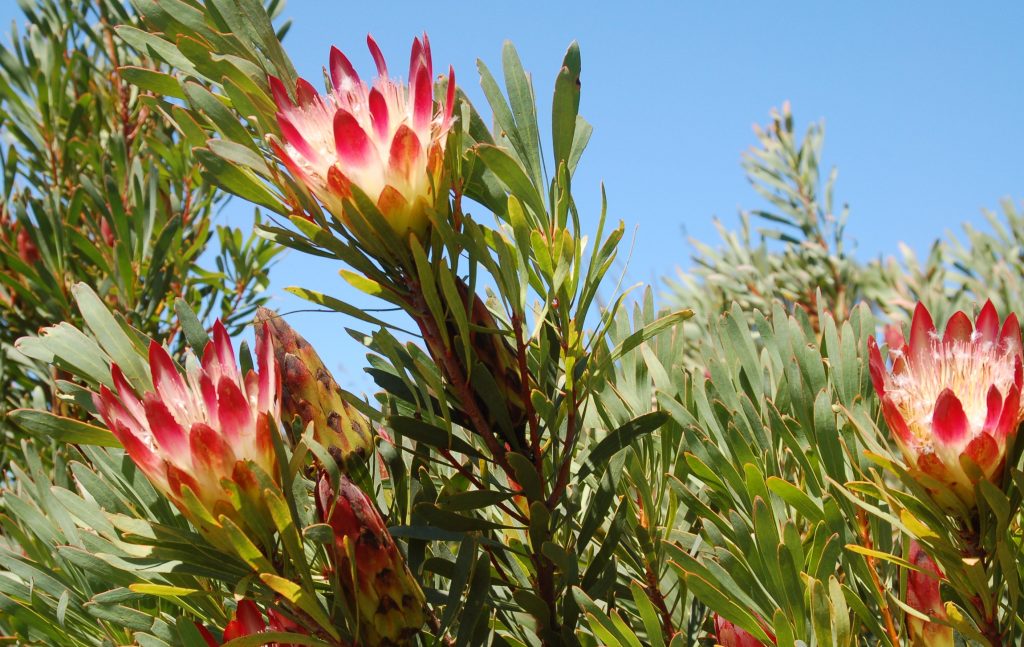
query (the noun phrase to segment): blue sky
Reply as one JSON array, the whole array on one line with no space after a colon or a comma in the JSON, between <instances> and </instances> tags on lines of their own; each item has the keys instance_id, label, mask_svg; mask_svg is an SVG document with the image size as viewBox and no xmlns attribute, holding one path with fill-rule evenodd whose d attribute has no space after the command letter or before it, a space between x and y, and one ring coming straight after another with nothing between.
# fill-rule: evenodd
<instances>
[{"instance_id":1,"label":"blue sky","mask_svg":"<svg viewBox=\"0 0 1024 647\"><path fill-rule=\"evenodd\" d=\"M689 262L688 236L714 242L713 215L735 225L738 209L762 206L739 169L740 154L754 143L751 125L766 121L770 108L790 99L798 124L826 119L825 166L839 166L836 200L852 205L848 231L863 258L895 253L900 240L923 252L934 238L968 220L980 221L980 208L995 208L1002 197L1024 198L1024 125L1019 118L1024 97L1024 42L1019 35L1024 3L858 3L506 2L502 3L342 2L292 0L285 10L294 23L285 43L301 74L317 80L333 43L341 47L366 76L374 69L363 41L372 32L396 71L404 67L412 37L425 30L430 34L436 68L454 65L459 83L481 109L485 105L478 86L475 61L479 57L498 73L502 41L512 39L533 79L542 113L548 109L554 78L567 44L578 39L583 55L582 113L596 129L573 186L587 223L594 223L601 181L607 184L611 216L638 228L626 283L654 283ZM354 323L334 314L306 313L288 318L315 345L343 384L359 392L373 387L362 375L362 351L342 330ZM272 306L285 311L305 306L283 292L285 286L299 284L350 299L334 265L287 253L273 271ZM235 203L224 216L244 226L252 209ZM17 10L9 0L0 7L0 17L9 22Z\"/></svg>"}]
</instances>

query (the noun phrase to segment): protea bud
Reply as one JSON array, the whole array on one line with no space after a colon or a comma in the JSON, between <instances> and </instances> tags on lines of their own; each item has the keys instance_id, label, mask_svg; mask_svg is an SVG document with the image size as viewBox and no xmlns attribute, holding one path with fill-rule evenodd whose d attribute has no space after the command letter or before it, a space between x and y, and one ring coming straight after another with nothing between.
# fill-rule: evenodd
<instances>
[{"instance_id":1,"label":"protea bud","mask_svg":"<svg viewBox=\"0 0 1024 647\"><path fill-rule=\"evenodd\" d=\"M211 530L210 517L216 521L222 513L242 525L247 524L238 510L239 495L250 500L259 499L258 476L254 468L276 481L277 471L273 440L280 411L280 379L270 341L257 344L259 373L251 371L244 378L240 373L228 334L219 320L214 327L214 338L205 349L201 364L191 357L184 379L166 350L154 341L148 350L153 389L140 395L115 363L110 370L116 394L103 385L93 399L102 418L143 473L203 531ZM197 516L195 508L186 503L185 488L190 490L209 515Z\"/></svg>"},{"instance_id":2,"label":"protea bud","mask_svg":"<svg viewBox=\"0 0 1024 647\"><path fill-rule=\"evenodd\" d=\"M332 214L348 223L346 204L352 196L353 184L372 200L400 238L411 232L423 236L431 211L447 203L448 194L443 162L447 135L451 125L455 94L454 72L449 70L446 104L434 109L432 67L429 42L426 35L413 41L408 86L390 78L383 55L372 37L366 38L379 75L369 86L360 78L346 56L336 48L331 49L329 75L334 88L323 97L306 80L298 79L293 102L281 80L270 77L270 85L278 110L277 117L283 140L271 139L272 146L297 181L304 183Z\"/></svg>"},{"instance_id":3,"label":"protea bud","mask_svg":"<svg viewBox=\"0 0 1024 647\"><path fill-rule=\"evenodd\" d=\"M357 621L358 644L368 647L406 645L419 632L425 621L425 595L414 578L374 504L355 484L342 475L337 495L332 489L329 478L325 473L318 482L316 502L320 518L332 527L334 534L334 547L332 562L344 589L345 601Z\"/></svg>"},{"instance_id":4,"label":"protea bud","mask_svg":"<svg viewBox=\"0 0 1024 647\"><path fill-rule=\"evenodd\" d=\"M919 303L913 317L909 344L895 348L890 340L889 356L893 359L891 371L887 371L874 337L869 339L870 371L874 386L881 400L883 414L912 472L918 471L944 483L956 497L970 508L975 504L974 485L981 477L997 483L1001 478L1008 443L1013 439L1024 414L1021 404L1022 358L1021 330L1015 313L1010 315L1000 329L999 318L991 302L986 302L974 325L963 312L957 312L949 319L942 337L938 336L929 312Z\"/></svg>"},{"instance_id":5,"label":"protea bud","mask_svg":"<svg viewBox=\"0 0 1024 647\"><path fill-rule=\"evenodd\" d=\"M523 393L523 380L516 351L509 342L495 318L483 300L476 294L470 295L469 288L460 278L456 284L463 305L471 295L468 315L470 326L469 339L475 358L480 361L493 378L501 395L505 411L494 411L483 398L478 398L478 405L488 419L488 423L502 434L512 448L521 451L526 448L526 435L527 419ZM456 411L454 416L457 423L471 429L475 426L461 411ZM447 325L449 337L454 340L460 334L454 320ZM435 354L445 350L434 349ZM473 370L466 372L472 377Z\"/></svg>"},{"instance_id":6,"label":"protea bud","mask_svg":"<svg viewBox=\"0 0 1024 647\"><path fill-rule=\"evenodd\" d=\"M934 618L943 620L947 617L940 594L940 581L944 576L935 562L924 552L916 541L910 541L908 561L921 571L909 571L907 581L907 604L912 608ZM953 629L949 627L935 622L928 622L907 613L907 628L911 646L917 647L952 647L954 643Z\"/></svg>"},{"instance_id":7,"label":"protea bud","mask_svg":"<svg viewBox=\"0 0 1024 647\"><path fill-rule=\"evenodd\" d=\"M716 644L725 647L764 647L763 643L756 639L753 635L715 613L714 619Z\"/></svg>"},{"instance_id":8,"label":"protea bud","mask_svg":"<svg viewBox=\"0 0 1024 647\"><path fill-rule=\"evenodd\" d=\"M373 443L370 422L345 400L341 389L312 346L277 314L265 308L260 308L257 313L257 338L260 344L270 343L281 372L281 390L282 408L286 421L297 415L305 426L312 422L314 439L329 450L341 465L351 456L366 457Z\"/></svg>"}]
</instances>

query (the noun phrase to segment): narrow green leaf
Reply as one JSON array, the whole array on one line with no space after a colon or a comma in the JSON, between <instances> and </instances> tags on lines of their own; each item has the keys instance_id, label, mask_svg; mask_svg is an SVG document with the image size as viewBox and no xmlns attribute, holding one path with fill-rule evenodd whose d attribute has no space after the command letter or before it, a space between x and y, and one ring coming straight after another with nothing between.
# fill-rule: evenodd
<instances>
[{"instance_id":1,"label":"narrow green leaf","mask_svg":"<svg viewBox=\"0 0 1024 647\"><path fill-rule=\"evenodd\" d=\"M107 447L122 447L117 439L109 430L77 420L58 416L46 411L31 409L19 409L10 412L8 416L14 423L33 434L41 438L54 439L63 443L93 445Z\"/></svg>"}]
</instances>

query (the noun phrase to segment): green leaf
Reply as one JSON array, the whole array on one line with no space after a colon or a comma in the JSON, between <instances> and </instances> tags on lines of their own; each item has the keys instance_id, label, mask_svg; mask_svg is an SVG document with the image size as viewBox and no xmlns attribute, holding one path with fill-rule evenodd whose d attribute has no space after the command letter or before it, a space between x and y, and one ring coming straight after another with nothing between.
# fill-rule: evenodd
<instances>
[{"instance_id":1,"label":"green leaf","mask_svg":"<svg viewBox=\"0 0 1024 647\"><path fill-rule=\"evenodd\" d=\"M411 334L411 332L390 324L367 313L365 309L355 307L346 302L313 290L293 286L284 288L286 291L306 300L331 309L374 326L385 327Z\"/></svg>"},{"instance_id":2,"label":"green leaf","mask_svg":"<svg viewBox=\"0 0 1024 647\"><path fill-rule=\"evenodd\" d=\"M685 578L687 585L696 597L714 611L754 636L764 644L768 644L770 640L760 623L750 611L736 603L731 597L725 594L710 582L692 573L686 573Z\"/></svg>"},{"instance_id":3,"label":"green leaf","mask_svg":"<svg viewBox=\"0 0 1024 647\"><path fill-rule=\"evenodd\" d=\"M67 322L63 323L43 329L41 336L21 337L15 344L16 348L27 356L50 364L54 364L81 378L89 380L94 384L102 384L114 389L108 359L95 340L91 338Z\"/></svg>"},{"instance_id":4,"label":"green leaf","mask_svg":"<svg viewBox=\"0 0 1024 647\"><path fill-rule=\"evenodd\" d=\"M482 519L459 514L443 509L432 503L420 503L414 507L414 512L422 516L424 520L434 526L445 530L457 532L465 532L485 530L493 530L513 527Z\"/></svg>"},{"instance_id":5,"label":"green leaf","mask_svg":"<svg viewBox=\"0 0 1024 647\"><path fill-rule=\"evenodd\" d=\"M152 595L162 597L178 597L201 593L206 594L206 591L199 589L167 585L144 583L129 584L129 589L133 592L148 595Z\"/></svg>"},{"instance_id":6,"label":"green leaf","mask_svg":"<svg viewBox=\"0 0 1024 647\"><path fill-rule=\"evenodd\" d=\"M610 433L592 448L585 459L577 474L577 480L581 482L590 474L602 470L609 459L621 450L629 446L635 439L652 432L662 426L669 418L668 414L662 411L655 411L640 416L626 423Z\"/></svg>"},{"instance_id":7,"label":"green leaf","mask_svg":"<svg viewBox=\"0 0 1024 647\"><path fill-rule=\"evenodd\" d=\"M175 311L187 342L191 348L198 353L202 352L210 341L210 338L202 324L199 320L195 313L183 299L177 298L174 304Z\"/></svg>"},{"instance_id":8,"label":"green leaf","mask_svg":"<svg viewBox=\"0 0 1024 647\"><path fill-rule=\"evenodd\" d=\"M128 65L120 68L122 78L144 90L152 91L158 95L184 100L186 96L178 80L170 75L152 69Z\"/></svg>"},{"instance_id":9,"label":"green leaf","mask_svg":"<svg viewBox=\"0 0 1024 647\"><path fill-rule=\"evenodd\" d=\"M454 621L461 606L460 601L468 585L477 554L477 544L472 538L468 537L461 542L450 582L448 595L445 606L444 613L441 619L442 631L450 626Z\"/></svg>"},{"instance_id":10,"label":"green leaf","mask_svg":"<svg viewBox=\"0 0 1024 647\"><path fill-rule=\"evenodd\" d=\"M542 198L537 188L533 183L524 167L503 149L495 145L479 144L470 149L498 179L507 186L510 192L530 208L538 218L544 218L547 212Z\"/></svg>"},{"instance_id":11,"label":"green leaf","mask_svg":"<svg viewBox=\"0 0 1024 647\"><path fill-rule=\"evenodd\" d=\"M16 424L38 437L56 440L60 442L72 444L81 444L120 448L121 444L109 430L70 418L61 417L46 411L31 409L18 409L9 413L8 417Z\"/></svg>"},{"instance_id":12,"label":"green leaf","mask_svg":"<svg viewBox=\"0 0 1024 647\"><path fill-rule=\"evenodd\" d=\"M811 523L817 523L824 520L824 512L819 503L815 501L800 488L795 485L776 476L772 476L767 479L767 487L774 493L795 509Z\"/></svg>"},{"instance_id":13,"label":"green leaf","mask_svg":"<svg viewBox=\"0 0 1024 647\"><path fill-rule=\"evenodd\" d=\"M510 41L506 41L503 46L502 55L503 70L509 103L514 117L520 141L524 147L523 161L531 171L536 186L540 186L542 181L541 173L542 169L540 151L539 131L533 89L529 78L514 47Z\"/></svg>"},{"instance_id":14,"label":"green leaf","mask_svg":"<svg viewBox=\"0 0 1024 647\"><path fill-rule=\"evenodd\" d=\"M635 579L630 584L630 588L632 596L642 620L647 636L648 643L653 647L665 647L664 638L662 634L662 627L656 609L645 591Z\"/></svg>"},{"instance_id":15,"label":"green leaf","mask_svg":"<svg viewBox=\"0 0 1024 647\"><path fill-rule=\"evenodd\" d=\"M505 457L515 474L515 479L519 484L528 500L534 501L541 500L544 496L542 482L536 468L532 462L522 454L515 452L508 452Z\"/></svg>"},{"instance_id":16,"label":"green leaf","mask_svg":"<svg viewBox=\"0 0 1024 647\"><path fill-rule=\"evenodd\" d=\"M482 454L466 441L452 433L421 420L405 416L393 416L387 419L388 425L398 434L438 449L457 452L473 458L483 458Z\"/></svg>"},{"instance_id":17,"label":"green leaf","mask_svg":"<svg viewBox=\"0 0 1024 647\"><path fill-rule=\"evenodd\" d=\"M448 511L457 512L470 511L489 507L507 500L515 496L513 492L501 492L489 490L480 490L475 489L448 495L441 495L437 501L438 506Z\"/></svg>"},{"instance_id":18,"label":"green leaf","mask_svg":"<svg viewBox=\"0 0 1024 647\"><path fill-rule=\"evenodd\" d=\"M670 313L640 328L618 343L607 356L603 356L600 365L592 369L594 375L599 375L603 374L610 369L614 362L641 344L653 338L662 332L692 317L694 311L687 309Z\"/></svg>"},{"instance_id":19,"label":"green leaf","mask_svg":"<svg viewBox=\"0 0 1024 647\"><path fill-rule=\"evenodd\" d=\"M466 597L467 601L460 616L459 629L456 638L456 647L465 647L471 644L476 627L482 619L482 615L488 607L491 575L490 568L490 557L486 554L480 554L476 561L471 579L470 590Z\"/></svg>"},{"instance_id":20,"label":"green leaf","mask_svg":"<svg viewBox=\"0 0 1024 647\"><path fill-rule=\"evenodd\" d=\"M556 168L560 163L569 161L575 137L575 132L580 101L580 81L581 63L578 43L573 41L568 48L563 60L561 68L556 79L552 111L552 135Z\"/></svg>"},{"instance_id":21,"label":"green leaf","mask_svg":"<svg viewBox=\"0 0 1024 647\"><path fill-rule=\"evenodd\" d=\"M204 167L204 176L225 190L247 200L281 215L288 215L288 208L275 196L271 193L252 171L240 167L225 160L208 149L198 148L193 151Z\"/></svg>"}]
</instances>

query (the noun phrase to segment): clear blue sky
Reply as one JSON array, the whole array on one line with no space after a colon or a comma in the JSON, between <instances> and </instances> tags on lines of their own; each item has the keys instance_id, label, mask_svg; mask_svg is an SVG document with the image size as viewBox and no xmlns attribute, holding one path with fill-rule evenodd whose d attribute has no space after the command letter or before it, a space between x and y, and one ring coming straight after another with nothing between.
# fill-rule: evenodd
<instances>
[{"instance_id":1,"label":"clear blue sky","mask_svg":"<svg viewBox=\"0 0 1024 647\"><path fill-rule=\"evenodd\" d=\"M639 228L627 282L655 283L689 261L688 236L714 242L713 215L735 225L737 210L760 206L739 168L740 154L754 143L751 125L765 121L771 108L789 99L799 125L824 118L827 126L825 166L838 165L837 201L851 203L849 230L863 257L894 253L899 240L922 252L934 239L1007 196L1024 199L1024 175L1020 155L1023 150L1024 3L859 3L505 2L501 3L343 2L292 0L285 11L294 24L285 44L301 74L317 80L333 43L343 49L366 76L374 69L363 42L368 31L376 37L395 72L404 68L412 37L425 30L430 34L436 68L454 65L459 83L481 109L485 106L477 83L476 58L499 72L502 41L512 39L532 74L542 112L548 108L554 77L568 42L579 40L583 57L582 113L596 129L574 185L583 213L593 223L602 180L607 184L611 216ZM352 323L335 314L296 314L288 319L315 344L343 384L358 392L373 388L362 375L362 352L341 330ZM272 305L284 311L305 306L282 291L285 286L297 284L350 298L334 266L291 252L273 271ZM243 224L252 210L237 203L228 210L230 221ZM4 0L0 16L6 19L16 11L12 0Z\"/></svg>"}]
</instances>

